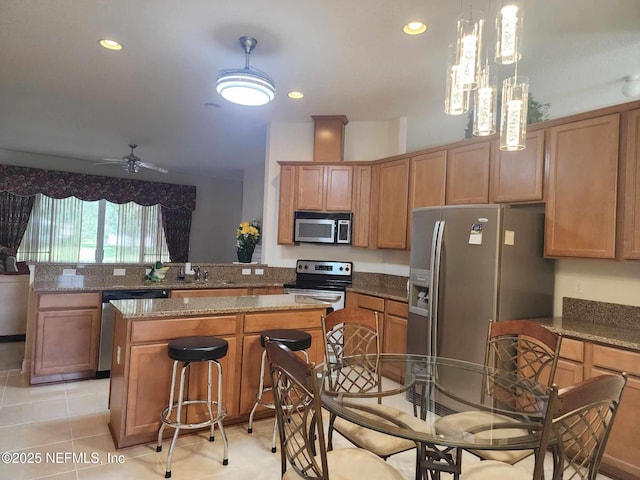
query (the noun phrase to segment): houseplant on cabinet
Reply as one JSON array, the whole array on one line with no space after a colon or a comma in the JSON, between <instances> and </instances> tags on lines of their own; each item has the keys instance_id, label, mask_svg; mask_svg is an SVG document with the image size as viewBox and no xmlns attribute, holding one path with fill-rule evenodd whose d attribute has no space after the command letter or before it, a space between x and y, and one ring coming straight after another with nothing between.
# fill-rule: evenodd
<instances>
[{"instance_id":1,"label":"houseplant on cabinet","mask_svg":"<svg viewBox=\"0 0 640 480\"><path fill-rule=\"evenodd\" d=\"M239 224L236 235L237 241L237 255L239 263L250 263L255 247L259 240L260 236L260 221L255 219L254 219L249 222L245 221Z\"/></svg>"}]
</instances>

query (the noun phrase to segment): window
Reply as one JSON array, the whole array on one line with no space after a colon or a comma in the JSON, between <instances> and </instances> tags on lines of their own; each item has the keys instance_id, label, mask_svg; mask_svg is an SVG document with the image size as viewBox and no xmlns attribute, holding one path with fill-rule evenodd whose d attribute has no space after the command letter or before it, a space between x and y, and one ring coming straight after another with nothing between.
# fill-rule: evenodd
<instances>
[{"instance_id":1,"label":"window","mask_svg":"<svg viewBox=\"0 0 640 480\"><path fill-rule=\"evenodd\" d=\"M160 205L142 206L132 202L125 204L117 204L102 200L90 202L73 197L62 199L55 199L42 195L37 195L29 223L18 251L18 259L39 262L104 263L151 263L157 261L170 261L162 225Z\"/></svg>"}]
</instances>

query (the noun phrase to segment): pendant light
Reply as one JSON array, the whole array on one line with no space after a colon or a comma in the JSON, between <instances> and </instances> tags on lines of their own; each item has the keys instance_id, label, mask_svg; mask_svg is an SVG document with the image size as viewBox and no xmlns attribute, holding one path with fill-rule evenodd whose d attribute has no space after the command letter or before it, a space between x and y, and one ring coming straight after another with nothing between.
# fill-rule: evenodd
<instances>
[{"instance_id":1,"label":"pendant light","mask_svg":"<svg viewBox=\"0 0 640 480\"><path fill-rule=\"evenodd\" d=\"M480 12L475 12L475 18L472 10L469 18L459 17L457 25L456 62L459 66L462 84L465 90L472 90L476 88L477 84L477 77L481 64L482 36L484 21Z\"/></svg>"},{"instance_id":2,"label":"pendant light","mask_svg":"<svg viewBox=\"0 0 640 480\"><path fill-rule=\"evenodd\" d=\"M496 19L496 27L497 35L495 55L495 59L496 63L505 65L517 62L521 57L521 47L522 15L521 10L516 3L512 2L502 7Z\"/></svg>"},{"instance_id":3,"label":"pendant light","mask_svg":"<svg viewBox=\"0 0 640 480\"><path fill-rule=\"evenodd\" d=\"M474 107L473 128L472 132L474 136L487 136L496 133L496 126L497 94L496 79L492 74L487 61L484 68L480 71L478 81L478 86L474 93Z\"/></svg>"},{"instance_id":4,"label":"pendant light","mask_svg":"<svg viewBox=\"0 0 640 480\"><path fill-rule=\"evenodd\" d=\"M272 79L265 73L260 70L249 66L249 59L251 52L257 44L257 40L254 37L244 36L238 39L245 52L245 67L241 69L233 69L221 70L217 78L216 87L217 92L224 98L229 101L237 104L249 106L257 106L266 104L275 98L275 85Z\"/></svg>"},{"instance_id":5,"label":"pendant light","mask_svg":"<svg viewBox=\"0 0 640 480\"><path fill-rule=\"evenodd\" d=\"M455 45L449 45L449 60L447 68L446 87L445 106L444 110L447 115L461 115L469 111L469 91L463 88L461 69L457 62L457 50Z\"/></svg>"},{"instance_id":6,"label":"pendant light","mask_svg":"<svg viewBox=\"0 0 640 480\"><path fill-rule=\"evenodd\" d=\"M516 69L516 76L505 79L503 83L502 94L501 120L500 141L500 150L507 151L512 151L523 150L526 146L526 136L529 82L527 77L518 77Z\"/></svg>"}]
</instances>

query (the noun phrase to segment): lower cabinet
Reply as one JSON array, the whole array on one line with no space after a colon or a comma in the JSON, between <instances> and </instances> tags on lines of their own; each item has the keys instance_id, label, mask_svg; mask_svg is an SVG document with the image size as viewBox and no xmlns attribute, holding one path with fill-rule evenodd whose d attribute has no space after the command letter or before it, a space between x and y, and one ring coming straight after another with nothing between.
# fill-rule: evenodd
<instances>
[{"instance_id":1,"label":"lower cabinet","mask_svg":"<svg viewBox=\"0 0 640 480\"><path fill-rule=\"evenodd\" d=\"M40 294L37 302L36 319L36 328L31 377L31 384L93 377L97 368L101 307L101 296L97 293L81 293L79 294Z\"/></svg>"},{"instance_id":2,"label":"lower cabinet","mask_svg":"<svg viewBox=\"0 0 640 480\"><path fill-rule=\"evenodd\" d=\"M365 310L378 312L378 316L380 324L380 333L382 337L381 344L383 353L406 353L408 307L407 303L370 295L352 292L348 292L346 298L346 306L352 308L359 308ZM399 369L387 369L382 372L386 377L402 383L404 380L404 372Z\"/></svg>"},{"instance_id":3,"label":"lower cabinet","mask_svg":"<svg viewBox=\"0 0 640 480\"><path fill-rule=\"evenodd\" d=\"M640 427L640 410L637 406L640 402L640 353L620 349L567 338L563 338L560 358L556 372L556 384L561 388L591 377L606 374L627 372L628 379L602 461L601 472L616 479L629 480L640 478L640 447L637 440Z\"/></svg>"}]
</instances>

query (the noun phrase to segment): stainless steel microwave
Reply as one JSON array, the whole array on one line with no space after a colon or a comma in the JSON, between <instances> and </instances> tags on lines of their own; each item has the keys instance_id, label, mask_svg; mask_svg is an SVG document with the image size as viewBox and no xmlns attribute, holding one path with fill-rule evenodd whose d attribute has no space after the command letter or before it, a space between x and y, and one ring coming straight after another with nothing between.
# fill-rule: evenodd
<instances>
[{"instance_id":1,"label":"stainless steel microwave","mask_svg":"<svg viewBox=\"0 0 640 480\"><path fill-rule=\"evenodd\" d=\"M332 244L351 244L351 239L352 213L348 212L333 212L329 213L321 212L316 212L296 211L294 217L294 242L302 242Z\"/></svg>"}]
</instances>

